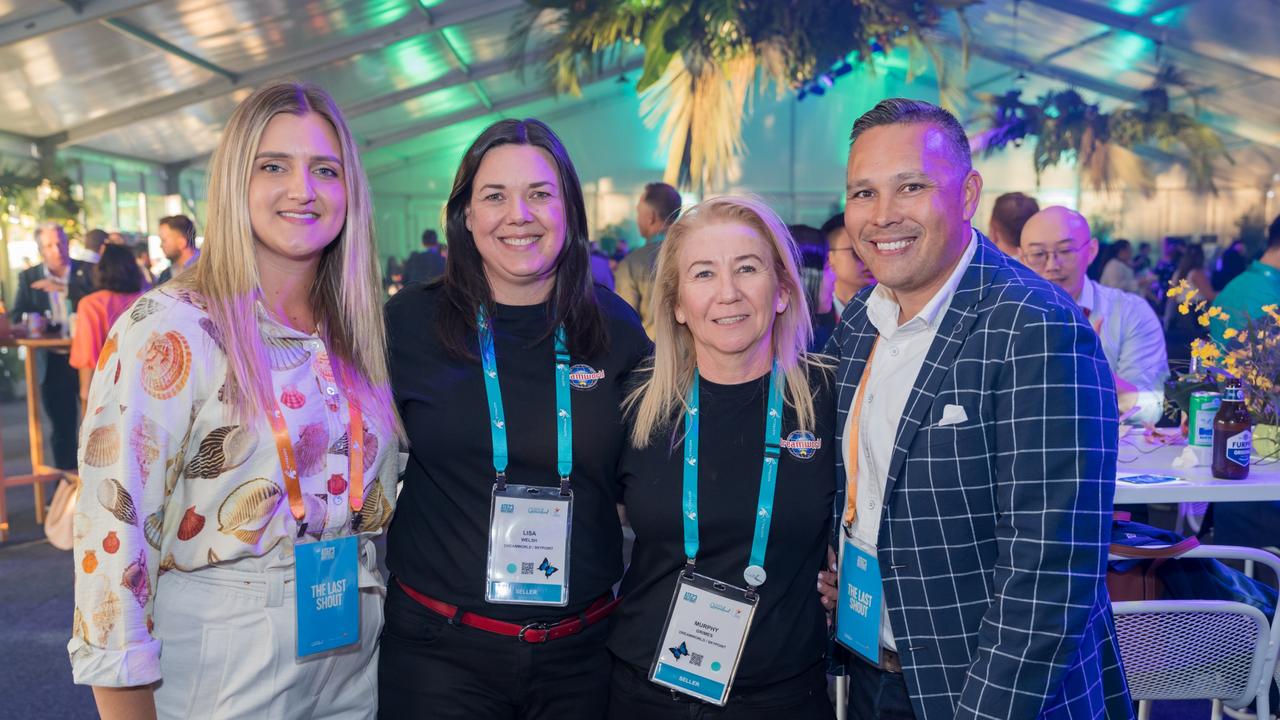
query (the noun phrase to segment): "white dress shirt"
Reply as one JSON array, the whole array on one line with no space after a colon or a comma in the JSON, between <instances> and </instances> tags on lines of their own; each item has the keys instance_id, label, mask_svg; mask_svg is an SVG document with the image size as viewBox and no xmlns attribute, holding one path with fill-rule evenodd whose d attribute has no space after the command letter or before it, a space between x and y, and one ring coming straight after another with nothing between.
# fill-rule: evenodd
<instances>
[{"instance_id":1,"label":"white dress shirt","mask_svg":"<svg viewBox=\"0 0 1280 720\"><path fill-rule=\"evenodd\" d=\"M1138 295L1102 285L1086 278L1078 303L1100 339L1109 365L1114 374L1137 388L1136 413L1128 419L1132 423L1156 422L1162 414L1164 401L1164 384L1170 373L1165 340L1161 323L1147 302Z\"/></svg>"},{"instance_id":2,"label":"white dress shirt","mask_svg":"<svg viewBox=\"0 0 1280 720\"><path fill-rule=\"evenodd\" d=\"M880 335L870 364L861 379L867 386L859 419L856 504L857 515L851 531L855 539L872 547L877 546L887 476L902 415L934 338L959 284L976 251L976 235L968 245L947 282L914 318L899 324L900 307L892 291L882 284L876 286L867 300L867 317ZM881 640L883 647L896 651L886 603L882 603ZM851 438L851 424L854 413L851 407L842 437ZM847 441L842 448L846 471L851 467Z\"/></svg>"}]
</instances>

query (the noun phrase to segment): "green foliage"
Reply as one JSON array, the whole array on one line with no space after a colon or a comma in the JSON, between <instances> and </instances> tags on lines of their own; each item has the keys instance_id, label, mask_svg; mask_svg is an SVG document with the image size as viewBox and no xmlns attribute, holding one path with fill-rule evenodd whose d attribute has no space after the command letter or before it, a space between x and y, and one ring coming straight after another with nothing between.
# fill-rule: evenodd
<instances>
[{"instance_id":1,"label":"green foliage","mask_svg":"<svg viewBox=\"0 0 1280 720\"><path fill-rule=\"evenodd\" d=\"M1213 130L1190 115L1172 111L1167 88L1173 85L1184 87L1195 100L1186 81L1175 67L1166 66L1157 76L1153 85L1142 93L1140 106L1105 113L1072 89L1048 92L1032 103L1022 102L1019 89L1002 95L986 97L990 110L986 118L990 127L974 138L976 146L988 155L1011 144L1019 147L1025 138L1035 137L1034 164L1037 176L1048 168L1074 159L1094 187L1106 186L1122 170L1111 155L1116 147L1130 150L1146 144L1166 152L1183 151L1193 188L1216 193L1213 181L1213 161L1221 156L1231 160L1218 136Z\"/></svg>"}]
</instances>

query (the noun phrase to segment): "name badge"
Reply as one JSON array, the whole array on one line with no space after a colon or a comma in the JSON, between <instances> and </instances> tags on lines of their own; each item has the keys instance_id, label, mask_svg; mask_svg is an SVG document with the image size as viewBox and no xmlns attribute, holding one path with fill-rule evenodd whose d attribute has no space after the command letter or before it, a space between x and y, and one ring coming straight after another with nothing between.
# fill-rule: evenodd
<instances>
[{"instance_id":1,"label":"name badge","mask_svg":"<svg viewBox=\"0 0 1280 720\"><path fill-rule=\"evenodd\" d=\"M299 540L295 545L295 578L297 629L297 655L304 657L359 642L359 607L358 566L360 551L357 536L347 536L323 541L307 542Z\"/></svg>"},{"instance_id":2,"label":"name badge","mask_svg":"<svg viewBox=\"0 0 1280 720\"><path fill-rule=\"evenodd\" d=\"M487 572L486 601L493 603L564 606L568 603L572 491L563 496L559 488L517 485L507 485L500 490L495 483L492 497Z\"/></svg>"},{"instance_id":3,"label":"name badge","mask_svg":"<svg viewBox=\"0 0 1280 720\"><path fill-rule=\"evenodd\" d=\"M682 573L679 578L649 677L651 682L722 707L727 701L738 667L757 604L757 597L740 588L697 574Z\"/></svg>"},{"instance_id":4,"label":"name badge","mask_svg":"<svg viewBox=\"0 0 1280 720\"><path fill-rule=\"evenodd\" d=\"M874 549L862 542L846 536L841 545L839 565L839 601L836 614L836 640L878 666L880 662L880 645L883 599L878 557Z\"/></svg>"}]
</instances>

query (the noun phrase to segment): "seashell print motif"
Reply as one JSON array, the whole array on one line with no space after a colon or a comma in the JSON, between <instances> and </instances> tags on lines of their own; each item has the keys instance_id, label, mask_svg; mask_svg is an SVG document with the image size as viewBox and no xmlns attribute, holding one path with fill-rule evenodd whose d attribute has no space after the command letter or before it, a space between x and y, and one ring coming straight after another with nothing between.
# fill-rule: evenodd
<instances>
[{"instance_id":1,"label":"seashell print motif","mask_svg":"<svg viewBox=\"0 0 1280 720\"><path fill-rule=\"evenodd\" d=\"M122 363L117 361L113 380L113 384L118 384L121 375Z\"/></svg>"},{"instance_id":2,"label":"seashell print motif","mask_svg":"<svg viewBox=\"0 0 1280 720\"><path fill-rule=\"evenodd\" d=\"M177 536L180 541L187 541L193 538L202 530L205 525L206 520L204 516L196 512L193 505L186 510L181 521L177 532Z\"/></svg>"},{"instance_id":3,"label":"seashell print motif","mask_svg":"<svg viewBox=\"0 0 1280 720\"><path fill-rule=\"evenodd\" d=\"M174 292L172 296L184 303L203 311L207 309L207 304L203 297L194 291L185 289Z\"/></svg>"},{"instance_id":4,"label":"seashell print motif","mask_svg":"<svg viewBox=\"0 0 1280 720\"><path fill-rule=\"evenodd\" d=\"M207 560L208 564L212 565L216 565L217 563L221 562L221 558L216 554L211 547L207 552Z\"/></svg>"},{"instance_id":5,"label":"seashell print motif","mask_svg":"<svg viewBox=\"0 0 1280 720\"><path fill-rule=\"evenodd\" d=\"M126 567L122 575L121 586L129 590L137 601L140 606L145 606L150 597L150 588L145 554L140 552L136 559Z\"/></svg>"},{"instance_id":6,"label":"seashell print motif","mask_svg":"<svg viewBox=\"0 0 1280 720\"><path fill-rule=\"evenodd\" d=\"M132 321L138 322L148 317L158 311L162 308L161 304L149 297L141 297L133 303L130 309L129 316Z\"/></svg>"},{"instance_id":7,"label":"seashell print motif","mask_svg":"<svg viewBox=\"0 0 1280 720\"><path fill-rule=\"evenodd\" d=\"M189 422L175 455L166 460L165 493L165 498L170 497L175 489L178 478L182 472L196 417L202 404L192 406Z\"/></svg>"},{"instance_id":8,"label":"seashell print motif","mask_svg":"<svg viewBox=\"0 0 1280 720\"><path fill-rule=\"evenodd\" d=\"M186 383L191 369L191 354L190 347L185 337L177 331L169 331L162 334L153 334L139 354L139 359L143 360L142 375L142 384L148 394L159 400L169 399L182 390Z\"/></svg>"},{"instance_id":9,"label":"seashell print motif","mask_svg":"<svg viewBox=\"0 0 1280 720\"><path fill-rule=\"evenodd\" d=\"M178 568L177 564L172 553L169 553L164 556L158 569L158 575Z\"/></svg>"},{"instance_id":10,"label":"seashell print motif","mask_svg":"<svg viewBox=\"0 0 1280 720\"><path fill-rule=\"evenodd\" d=\"M295 453L299 475L303 477L309 477L324 469L326 450L329 441L327 429L323 423L310 423L303 426L295 445Z\"/></svg>"},{"instance_id":11,"label":"seashell print motif","mask_svg":"<svg viewBox=\"0 0 1280 720\"><path fill-rule=\"evenodd\" d=\"M216 345L221 352L226 353L226 348L221 333L209 318L200 318L198 324Z\"/></svg>"},{"instance_id":12,"label":"seashell print motif","mask_svg":"<svg viewBox=\"0 0 1280 720\"><path fill-rule=\"evenodd\" d=\"M95 571L99 564L96 555L96 551L92 550L86 550L84 553L81 564L82 571L86 574L91 574Z\"/></svg>"},{"instance_id":13,"label":"seashell print motif","mask_svg":"<svg viewBox=\"0 0 1280 720\"><path fill-rule=\"evenodd\" d=\"M120 434L116 423L96 428L91 431L85 443L83 462L92 467L106 467L118 461L120 456L121 442Z\"/></svg>"},{"instance_id":14,"label":"seashell print motif","mask_svg":"<svg viewBox=\"0 0 1280 720\"><path fill-rule=\"evenodd\" d=\"M73 535L76 542L82 544L87 537L93 532L93 522L88 514L78 510L73 517Z\"/></svg>"},{"instance_id":15,"label":"seashell print motif","mask_svg":"<svg viewBox=\"0 0 1280 720\"><path fill-rule=\"evenodd\" d=\"M147 517L143 525L144 535L148 544L155 549L159 551L163 532L164 509L162 508Z\"/></svg>"},{"instance_id":16,"label":"seashell print motif","mask_svg":"<svg viewBox=\"0 0 1280 720\"><path fill-rule=\"evenodd\" d=\"M201 441L195 456L186 466L186 476L194 478L215 478L227 471L240 466L250 457L257 444L257 438L245 426L231 425L215 428Z\"/></svg>"},{"instance_id":17,"label":"seashell print motif","mask_svg":"<svg viewBox=\"0 0 1280 720\"><path fill-rule=\"evenodd\" d=\"M317 376L328 383L333 384L335 380L333 369L327 351L320 351L316 356L313 365L313 370Z\"/></svg>"},{"instance_id":18,"label":"seashell print motif","mask_svg":"<svg viewBox=\"0 0 1280 720\"><path fill-rule=\"evenodd\" d=\"M266 349L269 363L273 370L290 370L303 366L311 356L311 352L306 348L306 340L292 338L264 337L263 341Z\"/></svg>"},{"instance_id":19,"label":"seashell print motif","mask_svg":"<svg viewBox=\"0 0 1280 720\"><path fill-rule=\"evenodd\" d=\"M133 499L127 490L125 490L117 480L108 478L97 488L97 499L101 505L120 521L130 525L137 525L138 519Z\"/></svg>"},{"instance_id":20,"label":"seashell print motif","mask_svg":"<svg viewBox=\"0 0 1280 720\"><path fill-rule=\"evenodd\" d=\"M79 606L75 606L73 613L73 637L88 642L89 631L87 623L83 614Z\"/></svg>"},{"instance_id":21,"label":"seashell print motif","mask_svg":"<svg viewBox=\"0 0 1280 720\"><path fill-rule=\"evenodd\" d=\"M281 404L291 409L298 409L304 406L306 402L305 396L294 385L287 385L282 392L280 399Z\"/></svg>"},{"instance_id":22,"label":"seashell print motif","mask_svg":"<svg viewBox=\"0 0 1280 720\"><path fill-rule=\"evenodd\" d=\"M282 490L276 483L264 478L257 478L241 484L224 499L217 513L220 532L232 535L246 544L257 545L268 523L275 512L283 496Z\"/></svg>"},{"instance_id":23,"label":"seashell print motif","mask_svg":"<svg viewBox=\"0 0 1280 720\"><path fill-rule=\"evenodd\" d=\"M150 474L151 465L161 458L161 449L167 434L161 427L144 415L134 425L130 433L130 450L132 454L132 458L139 472L140 480L144 486Z\"/></svg>"},{"instance_id":24,"label":"seashell print motif","mask_svg":"<svg viewBox=\"0 0 1280 720\"><path fill-rule=\"evenodd\" d=\"M367 423L362 423L364 440L363 469L369 471L375 461L379 448L379 441L377 436L371 432ZM347 456L349 451L349 432L344 432L341 438L329 448L328 453Z\"/></svg>"},{"instance_id":25,"label":"seashell print motif","mask_svg":"<svg viewBox=\"0 0 1280 720\"><path fill-rule=\"evenodd\" d=\"M94 608L90 615L92 627L98 631L95 644L99 647L105 647L116 625L120 621L122 613L122 606L116 594L110 587L110 583L106 578L102 578Z\"/></svg>"},{"instance_id":26,"label":"seashell print motif","mask_svg":"<svg viewBox=\"0 0 1280 720\"><path fill-rule=\"evenodd\" d=\"M373 482L363 501L360 511L353 518L353 531L364 532L375 530L383 527L390 519L392 512L392 507L387 498L380 482Z\"/></svg>"},{"instance_id":27,"label":"seashell print motif","mask_svg":"<svg viewBox=\"0 0 1280 720\"><path fill-rule=\"evenodd\" d=\"M321 537L328 521L328 511L327 496L304 493L303 498L306 511L305 520L307 524L307 534L317 538Z\"/></svg>"},{"instance_id":28,"label":"seashell print motif","mask_svg":"<svg viewBox=\"0 0 1280 720\"><path fill-rule=\"evenodd\" d=\"M116 532L112 529L104 538L102 544L103 550L109 554L114 554L119 550L120 542Z\"/></svg>"},{"instance_id":29,"label":"seashell print motif","mask_svg":"<svg viewBox=\"0 0 1280 720\"><path fill-rule=\"evenodd\" d=\"M96 371L100 372L104 370L109 360L115 353L118 348L118 343L116 334L111 334L104 342L99 354L96 366Z\"/></svg>"}]
</instances>

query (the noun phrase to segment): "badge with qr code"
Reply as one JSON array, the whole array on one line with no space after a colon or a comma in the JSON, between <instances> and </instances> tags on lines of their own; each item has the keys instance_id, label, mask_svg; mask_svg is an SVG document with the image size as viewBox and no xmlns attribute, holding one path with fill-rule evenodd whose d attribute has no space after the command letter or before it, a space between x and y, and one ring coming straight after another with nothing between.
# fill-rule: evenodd
<instances>
[{"instance_id":1,"label":"badge with qr code","mask_svg":"<svg viewBox=\"0 0 1280 720\"><path fill-rule=\"evenodd\" d=\"M494 487L492 499L485 600L494 603L563 606L568 604L569 549L573 491L562 494L559 487L508 485L501 489Z\"/></svg>"},{"instance_id":2,"label":"badge with qr code","mask_svg":"<svg viewBox=\"0 0 1280 720\"><path fill-rule=\"evenodd\" d=\"M694 573L682 573L679 578L649 677L652 682L717 705L724 705L727 701L758 601L757 596L743 589Z\"/></svg>"}]
</instances>

